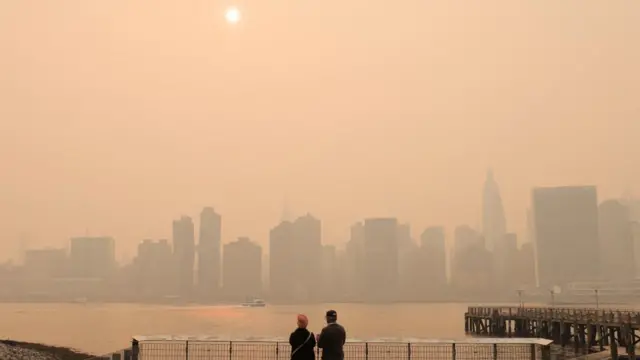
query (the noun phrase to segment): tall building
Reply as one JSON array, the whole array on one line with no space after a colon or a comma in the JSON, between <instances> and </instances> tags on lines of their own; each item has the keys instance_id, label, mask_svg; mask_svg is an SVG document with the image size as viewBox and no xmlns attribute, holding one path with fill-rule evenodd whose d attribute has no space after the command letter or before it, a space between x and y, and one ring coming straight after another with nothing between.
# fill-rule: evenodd
<instances>
[{"instance_id":1,"label":"tall building","mask_svg":"<svg viewBox=\"0 0 640 360\"><path fill-rule=\"evenodd\" d=\"M344 261L345 271L345 298L351 301L361 301L364 295L365 263L365 249L364 226L362 222L357 222L350 227L350 238L345 247Z\"/></svg>"},{"instance_id":2,"label":"tall building","mask_svg":"<svg viewBox=\"0 0 640 360\"><path fill-rule=\"evenodd\" d=\"M269 290L270 300L277 302L293 302L294 298L295 290L297 286L297 274L299 258L296 257L295 242L293 227L293 223L285 220L270 231L269 240Z\"/></svg>"},{"instance_id":3,"label":"tall building","mask_svg":"<svg viewBox=\"0 0 640 360\"><path fill-rule=\"evenodd\" d=\"M505 291L511 293L520 286L519 281L520 283L518 272L520 253L518 247L518 243L517 234L513 233L506 233L501 246L503 247L501 252L504 257L504 274L501 278L504 282L501 288Z\"/></svg>"},{"instance_id":4,"label":"tall building","mask_svg":"<svg viewBox=\"0 0 640 360\"><path fill-rule=\"evenodd\" d=\"M535 247L533 242L525 242L519 249L514 272L517 280L515 284L517 288L532 288L536 287L535 262Z\"/></svg>"},{"instance_id":5,"label":"tall building","mask_svg":"<svg viewBox=\"0 0 640 360\"><path fill-rule=\"evenodd\" d=\"M195 251L195 233L193 220L187 216L183 216L178 220L173 220L173 254L176 276L176 286L177 294L184 299L190 299L193 297L194 275Z\"/></svg>"},{"instance_id":6,"label":"tall building","mask_svg":"<svg viewBox=\"0 0 640 360\"><path fill-rule=\"evenodd\" d=\"M293 222L284 221L270 231L270 295L273 300L279 302L306 302L319 300L323 296L321 286L317 286L322 283L322 264L321 221L308 214L298 218Z\"/></svg>"},{"instance_id":7,"label":"tall building","mask_svg":"<svg viewBox=\"0 0 640 360\"><path fill-rule=\"evenodd\" d=\"M487 293L492 271L492 254L486 248L484 239L477 231L466 225L462 225L455 228L454 233L454 246L452 264L452 285L457 292L464 295L475 294L473 295Z\"/></svg>"},{"instance_id":8,"label":"tall building","mask_svg":"<svg viewBox=\"0 0 640 360\"><path fill-rule=\"evenodd\" d=\"M539 282L541 287L547 288L576 281L590 281L598 278L599 272L598 209L597 192L595 186L568 186L564 187L534 188L532 194L533 220L536 240Z\"/></svg>"},{"instance_id":9,"label":"tall building","mask_svg":"<svg viewBox=\"0 0 640 360\"><path fill-rule=\"evenodd\" d=\"M618 200L608 200L603 202L599 206L599 231L601 262L601 274L605 280L630 280L635 278L635 269L634 242L630 218L629 209Z\"/></svg>"},{"instance_id":10,"label":"tall building","mask_svg":"<svg viewBox=\"0 0 640 360\"><path fill-rule=\"evenodd\" d=\"M139 296L145 299L149 298L153 299L164 296L173 295L171 287L167 287L167 283L172 283L176 274L172 270L172 268L166 265L172 263L172 250L168 240L152 241L154 240L144 240L138 247L137 255L133 261L135 289Z\"/></svg>"},{"instance_id":11,"label":"tall building","mask_svg":"<svg viewBox=\"0 0 640 360\"><path fill-rule=\"evenodd\" d=\"M221 252L221 216L211 207L205 207L200 214L199 239L198 246L198 292L202 299L207 300L213 300L218 294L220 288L221 274L221 263L222 259Z\"/></svg>"},{"instance_id":12,"label":"tall building","mask_svg":"<svg viewBox=\"0 0 640 360\"><path fill-rule=\"evenodd\" d=\"M338 266L338 260L336 247L332 245L324 245L322 248L322 255L321 273L322 279L321 283L322 295L318 300L325 302L335 302L341 300L341 296L342 294L340 290L338 274L337 270Z\"/></svg>"},{"instance_id":13,"label":"tall building","mask_svg":"<svg viewBox=\"0 0 640 360\"><path fill-rule=\"evenodd\" d=\"M240 237L237 241L224 245L223 272L223 281L224 295L226 299L240 301L244 300L250 297L260 297L262 293L262 248L248 238L244 237Z\"/></svg>"},{"instance_id":14,"label":"tall building","mask_svg":"<svg viewBox=\"0 0 640 360\"><path fill-rule=\"evenodd\" d=\"M427 295L431 296L434 291L440 292L447 286L446 267L446 258L445 235L443 227L428 227L422 234L420 240L420 253L422 253L422 261L423 267L421 273L424 276L421 276L423 282L426 281L428 285Z\"/></svg>"},{"instance_id":15,"label":"tall building","mask_svg":"<svg viewBox=\"0 0 640 360\"><path fill-rule=\"evenodd\" d=\"M411 225L407 223L405 224L398 224L397 232L398 258L398 269L399 295L398 300L417 300L418 295L418 290L416 286L418 279L415 273L420 261L418 253L419 248L411 235Z\"/></svg>"},{"instance_id":16,"label":"tall building","mask_svg":"<svg viewBox=\"0 0 640 360\"><path fill-rule=\"evenodd\" d=\"M323 291L317 284L321 283L322 279L322 230L321 221L310 214L296 218L293 224L293 229L295 256L297 259L297 284L295 297L296 301L304 302L311 301L318 301L323 295Z\"/></svg>"},{"instance_id":17,"label":"tall building","mask_svg":"<svg viewBox=\"0 0 640 360\"><path fill-rule=\"evenodd\" d=\"M109 237L77 237L71 239L69 252L70 272L72 277L83 278L100 278L105 279L111 277L116 269L115 250L115 242L113 238Z\"/></svg>"},{"instance_id":18,"label":"tall building","mask_svg":"<svg viewBox=\"0 0 640 360\"><path fill-rule=\"evenodd\" d=\"M493 285L499 288L506 286L506 281L505 277L508 273L507 269L508 257L505 251L504 243L506 231L506 219L503 205L498 185L494 178L492 170L488 170L486 177L483 191L482 214L482 231L487 249L493 254L492 277Z\"/></svg>"},{"instance_id":19,"label":"tall building","mask_svg":"<svg viewBox=\"0 0 640 360\"><path fill-rule=\"evenodd\" d=\"M397 218L373 218L371 219L366 219L364 225L365 247L365 300L376 302L384 302L393 301L398 289L399 268L398 267L398 244L397 240L398 228Z\"/></svg>"}]
</instances>

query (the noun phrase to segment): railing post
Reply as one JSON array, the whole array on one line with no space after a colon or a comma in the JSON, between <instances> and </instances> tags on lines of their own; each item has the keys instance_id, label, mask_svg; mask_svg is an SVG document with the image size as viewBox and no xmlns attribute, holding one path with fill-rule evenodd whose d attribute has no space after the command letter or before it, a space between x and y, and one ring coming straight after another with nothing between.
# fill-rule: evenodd
<instances>
[{"instance_id":1,"label":"railing post","mask_svg":"<svg viewBox=\"0 0 640 360\"><path fill-rule=\"evenodd\" d=\"M408 356L408 360L411 360L411 343L409 343L411 342L407 343Z\"/></svg>"},{"instance_id":2,"label":"railing post","mask_svg":"<svg viewBox=\"0 0 640 360\"><path fill-rule=\"evenodd\" d=\"M189 342L187 339L185 342L185 359L188 360L189 358Z\"/></svg>"},{"instance_id":3,"label":"railing post","mask_svg":"<svg viewBox=\"0 0 640 360\"><path fill-rule=\"evenodd\" d=\"M452 360L456 360L456 345L454 342L452 345Z\"/></svg>"},{"instance_id":4,"label":"railing post","mask_svg":"<svg viewBox=\"0 0 640 360\"><path fill-rule=\"evenodd\" d=\"M497 360L498 356L498 350L497 345L495 342L493 345L493 360Z\"/></svg>"},{"instance_id":5,"label":"railing post","mask_svg":"<svg viewBox=\"0 0 640 360\"><path fill-rule=\"evenodd\" d=\"M365 342L365 360L368 360L368 352L369 354L368 347L368 342Z\"/></svg>"},{"instance_id":6,"label":"railing post","mask_svg":"<svg viewBox=\"0 0 640 360\"><path fill-rule=\"evenodd\" d=\"M551 345L543 345L541 348L541 350L542 360L551 360Z\"/></svg>"},{"instance_id":7,"label":"railing post","mask_svg":"<svg viewBox=\"0 0 640 360\"><path fill-rule=\"evenodd\" d=\"M279 342L276 342L276 358L279 358Z\"/></svg>"},{"instance_id":8,"label":"railing post","mask_svg":"<svg viewBox=\"0 0 640 360\"><path fill-rule=\"evenodd\" d=\"M233 359L232 358L233 348L233 341L230 341L229 344L229 360Z\"/></svg>"},{"instance_id":9,"label":"railing post","mask_svg":"<svg viewBox=\"0 0 640 360\"><path fill-rule=\"evenodd\" d=\"M138 360L139 356L139 343L137 339L133 338L132 341L132 352L131 359L134 360Z\"/></svg>"},{"instance_id":10,"label":"railing post","mask_svg":"<svg viewBox=\"0 0 640 360\"><path fill-rule=\"evenodd\" d=\"M536 346L535 344L531 344L530 347L530 360L536 360Z\"/></svg>"}]
</instances>

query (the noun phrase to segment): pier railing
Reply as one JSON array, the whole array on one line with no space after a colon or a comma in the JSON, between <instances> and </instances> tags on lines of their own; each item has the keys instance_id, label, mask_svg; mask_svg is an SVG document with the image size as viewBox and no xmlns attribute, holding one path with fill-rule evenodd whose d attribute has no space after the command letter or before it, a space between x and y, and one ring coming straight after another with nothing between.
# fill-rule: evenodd
<instances>
[{"instance_id":1,"label":"pier railing","mask_svg":"<svg viewBox=\"0 0 640 360\"><path fill-rule=\"evenodd\" d=\"M368 341L350 340L344 345L345 360L392 360L396 359L413 360L547 360L551 357L550 346L552 341L543 339L512 339L485 338L456 341L450 340L421 340L417 339ZM254 339L233 341L204 337L182 337L168 336L139 337L133 338L131 360L289 360L291 356L291 347L286 339ZM321 355L321 350L317 350L317 360Z\"/></svg>"},{"instance_id":2,"label":"pier railing","mask_svg":"<svg viewBox=\"0 0 640 360\"><path fill-rule=\"evenodd\" d=\"M596 323L623 323L640 325L640 311L627 309L607 309L585 308L536 307L478 307L468 307L468 315L483 317L501 316L513 318L515 317L528 318L547 319L589 321Z\"/></svg>"}]
</instances>

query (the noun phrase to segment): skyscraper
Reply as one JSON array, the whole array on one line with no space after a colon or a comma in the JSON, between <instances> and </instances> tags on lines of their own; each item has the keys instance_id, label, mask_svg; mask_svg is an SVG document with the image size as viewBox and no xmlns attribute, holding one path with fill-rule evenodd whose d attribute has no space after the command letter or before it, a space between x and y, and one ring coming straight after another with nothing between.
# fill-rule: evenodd
<instances>
[{"instance_id":1,"label":"skyscraper","mask_svg":"<svg viewBox=\"0 0 640 360\"><path fill-rule=\"evenodd\" d=\"M345 290L347 299L352 300L362 300L364 293L365 271L365 247L364 226L362 222L357 222L350 227L350 238L345 247Z\"/></svg>"},{"instance_id":2,"label":"skyscraper","mask_svg":"<svg viewBox=\"0 0 640 360\"><path fill-rule=\"evenodd\" d=\"M398 224L396 237L398 249L398 277L399 287L398 291L399 295L398 300L415 300L417 296L416 280L418 280L415 273L416 267L419 261L418 251L419 249L416 243L411 236L411 227L409 223Z\"/></svg>"},{"instance_id":3,"label":"skyscraper","mask_svg":"<svg viewBox=\"0 0 640 360\"><path fill-rule=\"evenodd\" d=\"M595 186L567 186L562 187L535 188L532 192L532 203L537 253L539 282L541 287L547 288L576 281L592 281L598 279L599 271L598 211L597 192Z\"/></svg>"},{"instance_id":4,"label":"skyscraper","mask_svg":"<svg viewBox=\"0 0 640 360\"><path fill-rule=\"evenodd\" d=\"M135 289L138 295L143 299L156 299L162 296L171 295L171 289L166 286L168 280L173 279L175 275L167 264L171 263L172 256L171 247L167 240L154 241L150 240L145 240L138 245L138 251L133 263L133 267L135 271L134 281L136 285Z\"/></svg>"},{"instance_id":5,"label":"skyscraper","mask_svg":"<svg viewBox=\"0 0 640 360\"><path fill-rule=\"evenodd\" d=\"M248 238L241 236L237 241L224 245L223 274L223 279L224 295L226 299L238 301L242 301L250 297L260 297L262 292L262 248Z\"/></svg>"},{"instance_id":6,"label":"skyscraper","mask_svg":"<svg viewBox=\"0 0 640 360\"><path fill-rule=\"evenodd\" d=\"M277 302L283 302L288 303L293 302L296 286L296 273L298 266L298 260L295 256L295 241L293 231L293 223L287 221L283 221L271 230L269 236L269 288L270 300Z\"/></svg>"},{"instance_id":7,"label":"skyscraper","mask_svg":"<svg viewBox=\"0 0 640 360\"><path fill-rule=\"evenodd\" d=\"M307 214L296 219L293 224L294 247L297 267L296 270L297 281L296 279L297 288L295 296L297 301L318 301L322 296L323 289L316 285L321 283L322 279L322 228L321 221L310 214Z\"/></svg>"},{"instance_id":8,"label":"skyscraper","mask_svg":"<svg viewBox=\"0 0 640 360\"><path fill-rule=\"evenodd\" d=\"M504 239L506 232L506 220L502 201L498 185L494 178L493 171L488 169L484 185L482 209L482 233L485 238L485 242L486 246L489 251L495 251Z\"/></svg>"},{"instance_id":9,"label":"skyscraper","mask_svg":"<svg viewBox=\"0 0 640 360\"><path fill-rule=\"evenodd\" d=\"M176 281L177 281L176 288L180 297L184 299L191 299L193 295L194 275L195 249L195 242L194 225L192 219L187 216L183 216L178 220L173 220L173 255L176 274L177 272Z\"/></svg>"},{"instance_id":10,"label":"skyscraper","mask_svg":"<svg viewBox=\"0 0 640 360\"><path fill-rule=\"evenodd\" d=\"M396 218L373 218L365 220L364 228L365 244L365 292L367 301L382 302L393 301L398 289L398 279L399 275L398 260L398 244L397 240L398 230L398 223Z\"/></svg>"},{"instance_id":11,"label":"skyscraper","mask_svg":"<svg viewBox=\"0 0 640 360\"><path fill-rule=\"evenodd\" d=\"M487 250L493 253L492 282L499 287L505 283L506 267L508 261L504 246L503 247L506 231L506 220L502 201L498 185L494 178L493 171L488 169L484 185L482 208L482 233L484 237Z\"/></svg>"},{"instance_id":12,"label":"skyscraper","mask_svg":"<svg viewBox=\"0 0 640 360\"><path fill-rule=\"evenodd\" d=\"M608 200L603 202L599 206L599 233L601 261L601 274L605 280L630 280L635 278L635 269L634 242L630 218L629 209L618 200Z\"/></svg>"},{"instance_id":13,"label":"skyscraper","mask_svg":"<svg viewBox=\"0 0 640 360\"><path fill-rule=\"evenodd\" d=\"M424 271L424 275L428 283L430 288L441 289L446 286L447 282L446 273L446 257L445 238L444 227L429 227L421 234L420 245L420 251L423 255Z\"/></svg>"},{"instance_id":14,"label":"skyscraper","mask_svg":"<svg viewBox=\"0 0 640 360\"><path fill-rule=\"evenodd\" d=\"M462 225L455 228L454 233L454 246L451 270L452 274L452 284L456 291L465 295L471 293L475 294L487 292L487 288L490 281L492 266L492 254L486 249L484 239L477 231L466 225Z\"/></svg>"},{"instance_id":15,"label":"skyscraper","mask_svg":"<svg viewBox=\"0 0 640 360\"><path fill-rule=\"evenodd\" d=\"M221 216L211 207L206 207L202 210L200 218L198 252L198 287L200 296L206 300L213 300L218 294L220 288L221 274Z\"/></svg>"}]
</instances>

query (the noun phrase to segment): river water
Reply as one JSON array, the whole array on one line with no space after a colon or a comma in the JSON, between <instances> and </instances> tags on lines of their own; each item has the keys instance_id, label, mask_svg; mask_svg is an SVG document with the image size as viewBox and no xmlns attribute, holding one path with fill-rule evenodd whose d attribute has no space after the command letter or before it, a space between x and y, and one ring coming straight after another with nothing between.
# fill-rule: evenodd
<instances>
[{"instance_id":1,"label":"river water","mask_svg":"<svg viewBox=\"0 0 640 360\"><path fill-rule=\"evenodd\" d=\"M153 335L166 334L222 336L236 338L257 337L287 337L296 325L296 314L303 313L309 317L311 331L318 331L323 327L325 310L332 309L338 312L339 322L344 325L350 338L366 339L395 337L449 339L464 339L464 313L468 305L462 304L402 304L380 305L356 304L335 304L284 306L268 306L264 308L245 308L237 306L176 307L152 305L122 304L0 304L0 338L68 346L87 352L100 354L126 347L133 335Z\"/></svg>"}]
</instances>

